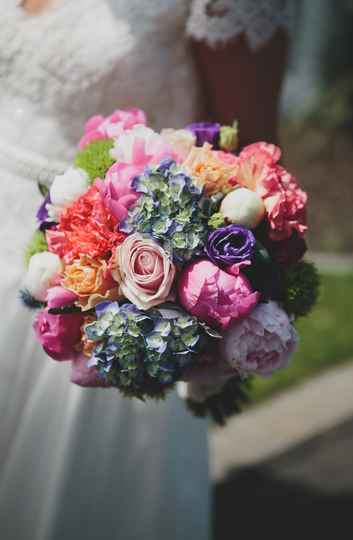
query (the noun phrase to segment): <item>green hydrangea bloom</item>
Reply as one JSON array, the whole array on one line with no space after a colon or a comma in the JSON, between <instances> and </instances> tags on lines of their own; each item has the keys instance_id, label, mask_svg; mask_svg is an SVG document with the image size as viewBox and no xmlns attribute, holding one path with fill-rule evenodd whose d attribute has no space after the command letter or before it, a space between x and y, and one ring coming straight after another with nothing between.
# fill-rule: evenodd
<instances>
[{"instance_id":1,"label":"green hydrangea bloom","mask_svg":"<svg viewBox=\"0 0 353 540\"><path fill-rule=\"evenodd\" d=\"M101 140L94 141L83 148L77 155L75 159L75 165L79 168L81 168L86 171L92 183L97 178L104 178L108 170L113 164L116 161L111 157L110 152L114 145L114 141L111 139L103 139Z\"/></svg>"},{"instance_id":2,"label":"green hydrangea bloom","mask_svg":"<svg viewBox=\"0 0 353 540\"><path fill-rule=\"evenodd\" d=\"M290 267L286 272L284 276L285 290L283 304L287 312L297 317L308 314L318 299L320 280L318 272L315 266L311 263L302 261Z\"/></svg>"},{"instance_id":3,"label":"green hydrangea bloom","mask_svg":"<svg viewBox=\"0 0 353 540\"><path fill-rule=\"evenodd\" d=\"M225 220L224 216L221 212L217 212L212 215L208 221L208 226L213 229L216 229L224 226L225 224Z\"/></svg>"},{"instance_id":4,"label":"green hydrangea bloom","mask_svg":"<svg viewBox=\"0 0 353 540\"><path fill-rule=\"evenodd\" d=\"M30 242L26 248L24 257L25 263L26 268L28 268L30 258L35 254L43 252L48 250L48 246L44 232L38 229L33 235Z\"/></svg>"}]
</instances>

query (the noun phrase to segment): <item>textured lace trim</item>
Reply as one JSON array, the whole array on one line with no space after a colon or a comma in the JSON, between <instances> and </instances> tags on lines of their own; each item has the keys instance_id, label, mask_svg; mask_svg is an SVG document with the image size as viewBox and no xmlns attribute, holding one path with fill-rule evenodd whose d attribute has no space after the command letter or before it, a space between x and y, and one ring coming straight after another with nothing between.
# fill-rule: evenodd
<instances>
[{"instance_id":1,"label":"textured lace trim","mask_svg":"<svg viewBox=\"0 0 353 540\"><path fill-rule=\"evenodd\" d=\"M4 170L8 171L19 177L43 184L49 187L53 181L55 176L62 173L67 169L68 165L64 162L49 160L43 157L28 151L21 150L0 140L0 167Z\"/></svg>"},{"instance_id":2,"label":"textured lace trim","mask_svg":"<svg viewBox=\"0 0 353 540\"><path fill-rule=\"evenodd\" d=\"M207 42L212 47L225 43L243 34L247 37L248 43L253 50L258 49L270 40L270 39L279 28L285 29L288 33L291 31L295 7L295 2L291 0L192 0L191 13L187 25L187 34L194 39Z\"/></svg>"}]
</instances>

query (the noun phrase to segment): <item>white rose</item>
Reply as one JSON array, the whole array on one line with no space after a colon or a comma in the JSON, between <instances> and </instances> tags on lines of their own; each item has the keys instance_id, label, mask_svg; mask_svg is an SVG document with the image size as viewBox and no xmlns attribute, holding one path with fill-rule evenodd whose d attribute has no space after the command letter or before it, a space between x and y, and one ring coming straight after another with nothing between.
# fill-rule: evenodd
<instances>
[{"instance_id":1,"label":"white rose","mask_svg":"<svg viewBox=\"0 0 353 540\"><path fill-rule=\"evenodd\" d=\"M175 130L173 129L164 129L161 131L161 135L164 140L169 143L177 154L181 161L185 159L193 147L196 143L196 137L191 131L184 129Z\"/></svg>"},{"instance_id":2,"label":"white rose","mask_svg":"<svg viewBox=\"0 0 353 540\"><path fill-rule=\"evenodd\" d=\"M251 229L256 227L262 220L265 214L265 207L262 200L258 194L246 188L238 188L226 195L223 200L220 207L220 211L228 221L234 224L243 226Z\"/></svg>"},{"instance_id":3,"label":"white rose","mask_svg":"<svg viewBox=\"0 0 353 540\"><path fill-rule=\"evenodd\" d=\"M51 203L48 207L48 212L50 217L55 220L58 218L63 208L64 208L70 204L77 198L86 192L89 185L89 178L87 173L82 169L74 168L70 168L64 173L55 177L50 189L50 195Z\"/></svg>"},{"instance_id":4,"label":"white rose","mask_svg":"<svg viewBox=\"0 0 353 540\"><path fill-rule=\"evenodd\" d=\"M53 283L56 276L62 269L62 264L58 255L48 252L42 252L33 255L30 259L27 273L24 282L24 286L34 298L40 301L45 301L48 290Z\"/></svg>"}]
</instances>

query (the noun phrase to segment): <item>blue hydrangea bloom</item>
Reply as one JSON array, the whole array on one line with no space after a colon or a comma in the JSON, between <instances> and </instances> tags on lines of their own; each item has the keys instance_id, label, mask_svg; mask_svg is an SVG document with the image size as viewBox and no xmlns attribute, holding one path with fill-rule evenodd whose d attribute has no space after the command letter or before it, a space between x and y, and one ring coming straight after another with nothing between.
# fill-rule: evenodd
<instances>
[{"instance_id":1,"label":"blue hydrangea bloom","mask_svg":"<svg viewBox=\"0 0 353 540\"><path fill-rule=\"evenodd\" d=\"M141 196L134 206L130 208L127 219L120 225L120 230L127 233L138 232L150 235L171 253L175 262L185 262L196 256L201 255L207 238L209 211L210 204L205 204L205 198L203 194L203 190L170 159L166 159L154 168L147 168L144 173L133 180L132 186Z\"/></svg>"},{"instance_id":2,"label":"blue hydrangea bloom","mask_svg":"<svg viewBox=\"0 0 353 540\"><path fill-rule=\"evenodd\" d=\"M103 302L96 307L97 320L85 327L87 338L97 343L90 363L112 384L127 394L142 398L148 395L156 395L161 396L167 388L178 380L183 369L194 364L200 351L202 339L206 335L206 331L196 318L178 310L173 310L173 318L166 318L159 309L153 309L145 312L138 309L132 304L126 304L120 305L116 302Z\"/></svg>"}]
</instances>

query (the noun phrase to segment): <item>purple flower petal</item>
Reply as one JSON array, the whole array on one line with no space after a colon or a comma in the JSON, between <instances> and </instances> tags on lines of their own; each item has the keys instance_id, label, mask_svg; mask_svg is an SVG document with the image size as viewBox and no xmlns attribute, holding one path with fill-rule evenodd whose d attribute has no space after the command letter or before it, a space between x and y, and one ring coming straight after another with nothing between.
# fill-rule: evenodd
<instances>
[{"instance_id":1,"label":"purple flower petal","mask_svg":"<svg viewBox=\"0 0 353 540\"><path fill-rule=\"evenodd\" d=\"M252 258L256 241L252 232L244 227L234 225L230 225L215 230L209 235L206 247L206 252L211 261L217 264L229 266L252 260Z\"/></svg>"},{"instance_id":2,"label":"purple flower petal","mask_svg":"<svg viewBox=\"0 0 353 540\"><path fill-rule=\"evenodd\" d=\"M198 122L200 123L193 123L186 126L186 129L192 132L196 137L196 146L202 146L205 142L209 143L218 148L218 143L220 131L220 124L218 123Z\"/></svg>"}]
</instances>

